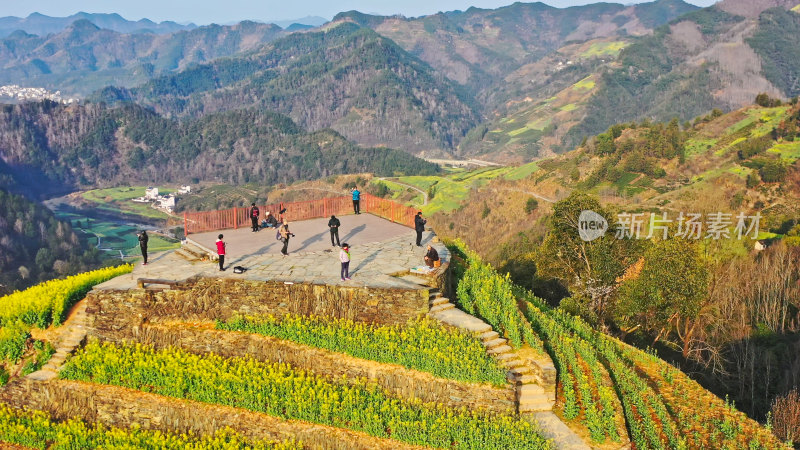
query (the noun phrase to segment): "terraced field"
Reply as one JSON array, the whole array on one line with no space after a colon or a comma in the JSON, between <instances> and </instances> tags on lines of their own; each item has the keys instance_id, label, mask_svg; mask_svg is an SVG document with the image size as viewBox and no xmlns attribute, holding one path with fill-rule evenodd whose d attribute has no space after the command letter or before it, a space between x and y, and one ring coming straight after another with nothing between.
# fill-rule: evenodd
<instances>
[{"instance_id":1,"label":"terraced field","mask_svg":"<svg viewBox=\"0 0 800 450\"><path fill-rule=\"evenodd\" d=\"M220 316L216 323L191 312L153 315L154 307L135 301L126 304L117 298L146 294L98 290L80 302L63 326L52 328L46 336L58 350L43 357L44 367L28 375L15 371L0 392L0 442L43 448L61 440L80 446L181 446L187 448L438 448L489 449L498 448L549 449L553 446L539 431L535 423L517 414L515 389L500 361L488 349L503 346L496 333L484 338L422 316L401 325L386 325L381 320L395 321L394 317L377 318L371 323L305 314ZM38 314L41 309L32 294L23 294L20 305ZM167 293L159 298L173 308L185 303ZM117 325L137 317L148 317L140 327ZM336 297L321 300L335 307ZM431 288L420 291L426 298Z\"/></svg>"},{"instance_id":2,"label":"terraced field","mask_svg":"<svg viewBox=\"0 0 800 450\"><path fill-rule=\"evenodd\" d=\"M595 330L581 320L550 306L511 282L458 241L441 251L451 259L453 285L438 277L416 278L419 288L376 291L354 287L286 285L232 279L188 280L168 290L97 288L80 301L81 296L96 283L131 270L126 267L39 286L0 303L0 319L5 327L15 318L42 327L53 324L40 338L57 349L32 358L48 362L31 373L5 370L0 389L0 442L39 448L70 443L66 448L168 446L211 449L250 448L357 448L550 449L559 446L617 448L631 444L637 448L728 448L779 449L783 445L769 432L665 362ZM463 180L493 176L487 172L461 174ZM557 417L549 411L555 398Z\"/></svg>"}]
</instances>

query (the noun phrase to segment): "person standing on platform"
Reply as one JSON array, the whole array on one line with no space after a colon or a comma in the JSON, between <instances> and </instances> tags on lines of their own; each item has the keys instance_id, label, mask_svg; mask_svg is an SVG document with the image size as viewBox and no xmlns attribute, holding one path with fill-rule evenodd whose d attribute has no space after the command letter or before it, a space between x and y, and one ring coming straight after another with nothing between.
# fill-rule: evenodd
<instances>
[{"instance_id":1,"label":"person standing on platform","mask_svg":"<svg viewBox=\"0 0 800 450\"><path fill-rule=\"evenodd\" d=\"M146 232L146 230L142 230L138 236L138 240L142 256L143 256L143 265L147 265L148 259L148 245L149 237Z\"/></svg>"},{"instance_id":2,"label":"person standing on platform","mask_svg":"<svg viewBox=\"0 0 800 450\"><path fill-rule=\"evenodd\" d=\"M283 202L280 202L279 207L279 220L282 225L285 221L284 214L287 210L284 206Z\"/></svg>"},{"instance_id":3,"label":"person standing on platform","mask_svg":"<svg viewBox=\"0 0 800 450\"><path fill-rule=\"evenodd\" d=\"M350 281L349 272L350 256L349 245L345 242L341 247L339 257L341 264L341 281Z\"/></svg>"},{"instance_id":4,"label":"person standing on platform","mask_svg":"<svg viewBox=\"0 0 800 450\"><path fill-rule=\"evenodd\" d=\"M226 252L226 244L223 240L223 234L219 234L216 243L219 265L219 271L225 271L224 265L224 261Z\"/></svg>"},{"instance_id":5,"label":"person standing on platform","mask_svg":"<svg viewBox=\"0 0 800 450\"><path fill-rule=\"evenodd\" d=\"M260 230L258 220L260 215L260 211L258 207L257 208L256 203L252 203L250 211L250 216L252 224L252 232L256 232Z\"/></svg>"},{"instance_id":6,"label":"person standing on platform","mask_svg":"<svg viewBox=\"0 0 800 450\"><path fill-rule=\"evenodd\" d=\"M356 214L360 214L360 192L357 187L355 187L352 192L352 196L354 212Z\"/></svg>"},{"instance_id":7,"label":"person standing on platform","mask_svg":"<svg viewBox=\"0 0 800 450\"><path fill-rule=\"evenodd\" d=\"M332 247L341 246L340 244L339 235L338 231L341 224L338 218L334 215L332 215L328 223L330 230L331 241ZM333 241L335 237L335 242Z\"/></svg>"},{"instance_id":8,"label":"person standing on platform","mask_svg":"<svg viewBox=\"0 0 800 450\"><path fill-rule=\"evenodd\" d=\"M422 233L425 229L426 220L422 218L422 212L418 210L418 212L414 219L414 222L416 234L416 246L421 246Z\"/></svg>"},{"instance_id":9,"label":"person standing on platform","mask_svg":"<svg viewBox=\"0 0 800 450\"><path fill-rule=\"evenodd\" d=\"M289 222L285 221L281 227L280 227L279 231L283 245L281 252L284 256L288 256L288 246L290 237L294 237L294 234L290 232L289 227Z\"/></svg>"}]
</instances>

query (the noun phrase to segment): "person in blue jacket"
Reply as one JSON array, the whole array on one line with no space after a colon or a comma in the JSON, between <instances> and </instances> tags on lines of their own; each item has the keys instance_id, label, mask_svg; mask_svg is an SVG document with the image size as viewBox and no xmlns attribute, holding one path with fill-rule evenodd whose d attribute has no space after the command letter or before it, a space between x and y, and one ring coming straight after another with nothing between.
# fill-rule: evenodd
<instances>
[{"instance_id":1,"label":"person in blue jacket","mask_svg":"<svg viewBox=\"0 0 800 450\"><path fill-rule=\"evenodd\" d=\"M354 212L356 214L360 214L360 192L357 187L355 188L354 188L352 192L352 196Z\"/></svg>"}]
</instances>

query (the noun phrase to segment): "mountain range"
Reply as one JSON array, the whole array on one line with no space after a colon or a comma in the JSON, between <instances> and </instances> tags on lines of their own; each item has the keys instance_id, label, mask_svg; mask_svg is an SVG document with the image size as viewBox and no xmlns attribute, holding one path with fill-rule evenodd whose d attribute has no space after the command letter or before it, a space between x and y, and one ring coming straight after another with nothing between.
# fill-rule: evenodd
<instances>
[{"instance_id":1,"label":"mountain range","mask_svg":"<svg viewBox=\"0 0 800 450\"><path fill-rule=\"evenodd\" d=\"M108 14L80 12L66 17L53 17L38 13L33 13L24 18L10 16L0 17L0 38L5 37L16 31L20 31L41 36L60 32L76 21L87 20L101 28L123 33L146 33L165 34L197 28L193 23L181 24L171 21L165 21L157 23L145 18L137 21L130 21L115 13Z\"/></svg>"},{"instance_id":2,"label":"mountain range","mask_svg":"<svg viewBox=\"0 0 800 450\"><path fill-rule=\"evenodd\" d=\"M317 29L289 32L272 25L245 22L228 26L208 26L162 35L118 32L102 29L87 20L79 20L57 34L40 37L18 32L0 41L0 83L40 83L49 89L80 93L90 101L117 105L132 102L149 108L166 119L184 121L240 109L271 111L285 115L308 133L330 128L359 146L398 148L417 155L471 157L516 163L566 151L621 120L687 120L716 108L727 111L749 104L758 93L787 98L800 93L798 77L800 15L793 11L798 0L725 0L712 7L701 9L680 0L662 0L629 6L602 3L561 9L538 3L519 3L496 9L473 8L415 18L377 16L351 11L338 14L331 23Z\"/></svg>"},{"instance_id":3,"label":"mountain range","mask_svg":"<svg viewBox=\"0 0 800 450\"><path fill-rule=\"evenodd\" d=\"M25 86L41 86L54 91L59 90L69 96L85 96L107 85L135 86L166 72L184 69L192 65L251 50L286 33L277 25L243 22L229 26L212 25L166 34L138 33L123 33L101 28L87 19L80 19L70 24L62 31L42 37L18 31L0 41L0 84L17 84Z\"/></svg>"}]
</instances>

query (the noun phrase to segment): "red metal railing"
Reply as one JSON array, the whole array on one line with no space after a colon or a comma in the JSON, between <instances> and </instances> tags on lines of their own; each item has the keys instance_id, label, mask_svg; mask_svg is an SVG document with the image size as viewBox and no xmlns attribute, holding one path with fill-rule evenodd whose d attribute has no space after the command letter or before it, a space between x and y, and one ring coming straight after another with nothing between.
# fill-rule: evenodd
<instances>
[{"instance_id":1,"label":"red metal railing","mask_svg":"<svg viewBox=\"0 0 800 450\"><path fill-rule=\"evenodd\" d=\"M236 207L224 210L184 213L185 235L210 231L229 229L236 229L240 227L249 227L251 222L249 216L250 207ZM352 198L348 196L341 196L308 201L283 203L286 212L283 216L291 221L296 221L327 217L331 215L342 215L353 214ZM416 209L385 199L361 193L360 208L362 212L369 213L413 228ZM260 221L268 210L278 219L280 204L271 204L267 205L258 205L261 214Z\"/></svg>"}]
</instances>

